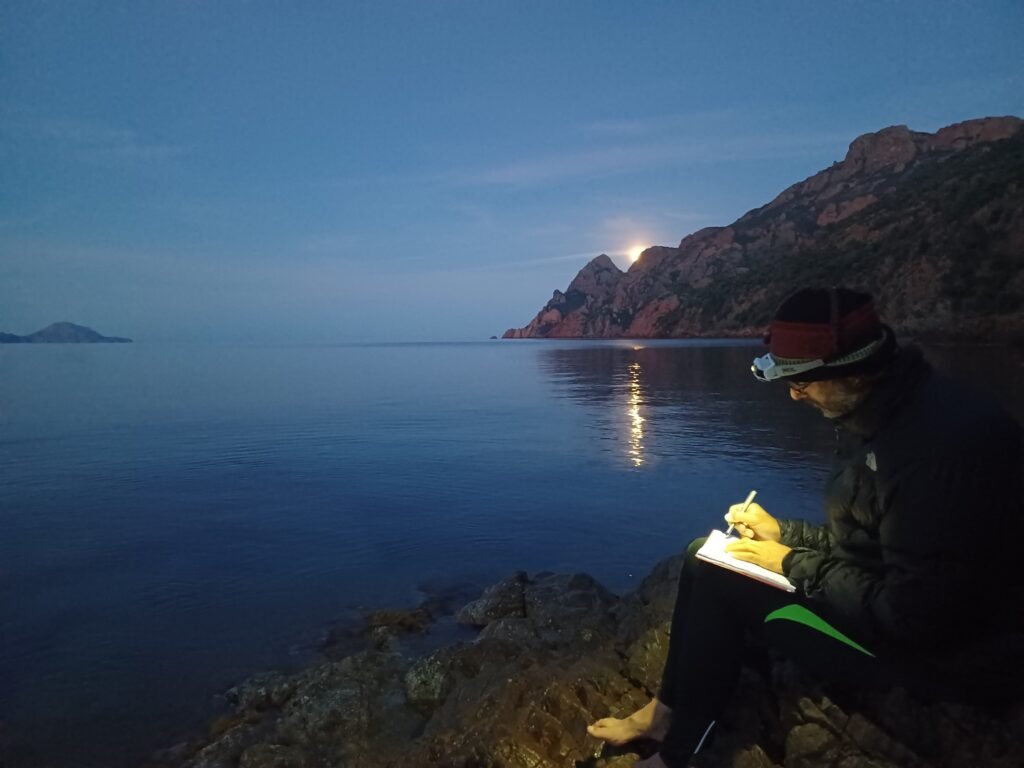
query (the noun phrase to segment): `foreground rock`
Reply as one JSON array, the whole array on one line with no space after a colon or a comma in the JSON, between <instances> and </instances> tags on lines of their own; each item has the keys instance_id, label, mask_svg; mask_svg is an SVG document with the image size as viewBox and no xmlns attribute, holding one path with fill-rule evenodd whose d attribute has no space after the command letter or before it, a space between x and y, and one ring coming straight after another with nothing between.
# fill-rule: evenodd
<instances>
[{"instance_id":1,"label":"foreground rock","mask_svg":"<svg viewBox=\"0 0 1024 768\"><path fill-rule=\"evenodd\" d=\"M628 766L654 749L653 743L607 749L586 734L586 724L608 714L625 715L646 703L656 688L667 647L667 631L680 558L660 563L635 592L617 598L588 576L517 573L458 611L458 620L480 630L473 639L417 654L406 640L420 635L423 613L376 615L364 650L314 666L295 676L269 675L252 679L226 693L231 711L212 725L208 735L158 756L151 765L196 768L400 768L451 766L458 768L564 768ZM737 696L712 748L701 754L694 765L749 768L830 766L884 768L1024 765L1024 706L998 716L955 704L922 705L899 690L854 694L825 690L786 663L745 670ZM381 630L392 633L382 644Z\"/></svg>"}]
</instances>

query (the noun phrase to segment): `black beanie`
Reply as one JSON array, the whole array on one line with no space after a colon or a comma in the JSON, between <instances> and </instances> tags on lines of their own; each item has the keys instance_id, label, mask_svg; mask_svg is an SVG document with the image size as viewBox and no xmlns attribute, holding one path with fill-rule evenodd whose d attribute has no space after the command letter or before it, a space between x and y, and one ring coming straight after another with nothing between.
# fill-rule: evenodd
<instances>
[{"instance_id":1,"label":"black beanie","mask_svg":"<svg viewBox=\"0 0 1024 768\"><path fill-rule=\"evenodd\" d=\"M804 288L791 295L779 306L765 339L770 353L755 364L755 375L762 379L782 378L799 381L819 381L873 373L890 361L898 349L891 329L880 321L871 295L846 288ZM773 362L777 369L775 375L764 375L766 357L770 366ZM799 369L790 374L786 369Z\"/></svg>"}]
</instances>

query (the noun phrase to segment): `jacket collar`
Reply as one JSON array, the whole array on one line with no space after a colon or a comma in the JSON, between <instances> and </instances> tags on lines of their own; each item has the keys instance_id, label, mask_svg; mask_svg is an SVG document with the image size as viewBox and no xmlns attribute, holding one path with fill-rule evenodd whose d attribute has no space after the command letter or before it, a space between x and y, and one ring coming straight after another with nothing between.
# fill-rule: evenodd
<instances>
[{"instance_id":1,"label":"jacket collar","mask_svg":"<svg viewBox=\"0 0 1024 768\"><path fill-rule=\"evenodd\" d=\"M887 374L871 388L863 401L848 414L835 420L837 424L866 440L871 438L910 400L930 374L932 368L925 360L919 347L911 346L900 350L890 365Z\"/></svg>"}]
</instances>

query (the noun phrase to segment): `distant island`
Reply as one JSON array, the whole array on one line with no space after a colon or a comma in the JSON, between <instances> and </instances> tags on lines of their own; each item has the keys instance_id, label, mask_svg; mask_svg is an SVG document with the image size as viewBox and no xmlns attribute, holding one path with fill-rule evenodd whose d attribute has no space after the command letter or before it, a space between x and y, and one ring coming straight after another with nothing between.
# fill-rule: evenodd
<instances>
[{"instance_id":1,"label":"distant island","mask_svg":"<svg viewBox=\"0 0 1024 768\"><path fill-rule=\"evenodd\" d=\"M68 322L56 322L34 333L22 336L14 334L0 332L0 343L131 343L132 339L120 337L105 336L89 328Z\"/></svg>"},{"instance_id":2,"label":"distant island","mask_svg":"<svg viewBox=\"0 0 1024 768\"><path fill-rule=\"evenodd\" d=\"M624 273L604 254L587 263L564 292L558 291L525 327L508 329L503 338L673 338L726 336L759 337L780 301L798 286L843 284L875 293L881 313L902 334L940 338L1007 340L1024 338L1024 130L1024 121L1013 116L970 120L927 134L898 125L854 139L844 160L783 191L771 203L751 211L729 226L705 228L684 238L677 247L652 246Z\"/></svg>"}]
</instances>

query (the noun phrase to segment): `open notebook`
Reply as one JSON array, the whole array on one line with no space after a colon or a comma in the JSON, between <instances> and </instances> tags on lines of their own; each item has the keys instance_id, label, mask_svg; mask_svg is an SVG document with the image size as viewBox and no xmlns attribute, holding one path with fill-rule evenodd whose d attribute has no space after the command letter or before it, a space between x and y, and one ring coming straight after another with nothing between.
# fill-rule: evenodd
<instances>
[{"instance_id":1,"label":"open notebook","mask_svg":"<svg viewBox=\"0 0 1024 768\"><path fill-rule=\"evenodd\" d=\"M723 532L719 530L712 530L705 543L697 553L697 558L741 574L779 589L789 592L796 592L795 588L785 576L775 573L757 565L740 560L725 551L724 547L731 539Z\"/></svg>"}]
</instances>

